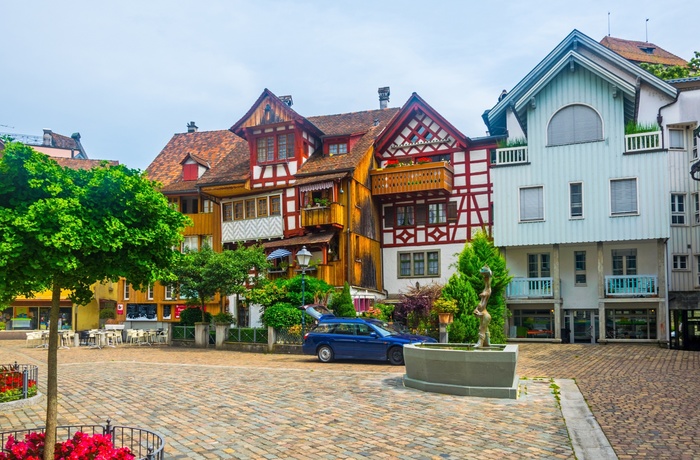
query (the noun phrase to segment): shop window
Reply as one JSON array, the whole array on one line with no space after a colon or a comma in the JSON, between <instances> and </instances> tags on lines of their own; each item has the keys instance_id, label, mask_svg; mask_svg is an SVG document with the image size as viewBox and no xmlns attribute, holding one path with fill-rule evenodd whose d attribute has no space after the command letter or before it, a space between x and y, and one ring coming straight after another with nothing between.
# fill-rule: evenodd
<instances>
[{"instance_id":1,"label":"shop window","mask_svg":"<svg viewBox=\"0 0 700 460\"><path fill-rule=\"evenodd\" d=\"M513 327L511 328L510 335L511 338L554 338L554 314L553 310L545 309L517 309L512 311L513 317Z\"/></svg>"},{"instance_id":2,"label":"shop window","mask_svg":"<svg viewBox=\"0 0 700 460\"><path fill-rule=\"evenodd\" d=\"M610 309L606 311L606 337L616 339L657 339L656 329L657 317L655 309Z\"/></svg>"}]
</instances>

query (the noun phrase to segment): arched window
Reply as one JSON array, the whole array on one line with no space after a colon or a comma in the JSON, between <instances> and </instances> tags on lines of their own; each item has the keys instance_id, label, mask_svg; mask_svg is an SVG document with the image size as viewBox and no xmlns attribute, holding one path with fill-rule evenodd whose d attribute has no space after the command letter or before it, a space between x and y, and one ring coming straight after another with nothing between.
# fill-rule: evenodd
<instances>
[{"instance_id":1,"label":"arched window","mask_svg":"<svg viewBox=\"0 0 700 460\"><path fill-rule=\"evenodd\" d=\"M589 107L584 105L569 105L559 110L550 120L547 132L549 146L563 145L577 143L599 141L603 139L602 120L596 111Z\"/></svg>"}]
</instances>

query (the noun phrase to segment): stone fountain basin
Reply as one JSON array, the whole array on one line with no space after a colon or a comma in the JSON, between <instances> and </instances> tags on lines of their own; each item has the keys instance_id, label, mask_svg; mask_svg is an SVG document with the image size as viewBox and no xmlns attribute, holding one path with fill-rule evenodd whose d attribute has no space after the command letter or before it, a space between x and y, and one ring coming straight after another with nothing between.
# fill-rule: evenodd
<instances>
[{"instance_id":1,"label":"stone fountain basin","mask_svg":"<svg viewBox=\"0 0 700 460\"><path fill-rule=\"evenodd\" d=\"M485 348L473 348L473 344L408 344L403 346L406 372L403 378L404 386L424 391L464 396L488 397L516 399L519 379L516 373L518 345L495 345Z\"/></svg>"}]
</instances>

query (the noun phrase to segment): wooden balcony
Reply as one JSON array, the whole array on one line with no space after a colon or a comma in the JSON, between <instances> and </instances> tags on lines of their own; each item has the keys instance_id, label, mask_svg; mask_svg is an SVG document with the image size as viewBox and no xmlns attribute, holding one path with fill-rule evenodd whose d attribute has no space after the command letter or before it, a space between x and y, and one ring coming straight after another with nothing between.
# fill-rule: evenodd
<instances>
[{"instance_id":1,"label":"wooden balcony","mask_svg":"<svg viewBox=\"0 0 700 460\"><path fill-rule=\"evenodd\" d=\"M544 277L542 278L513 278L506 289L506 297L510 299L522 299L545 298L553 298L552 286L553 278L551 277Z\"/></svg>"},{"instance_id":2,"label":"wooden balcony","mask_svg":"<svg viewBox=\"0 0 700 460\"><path fill-rule=\"evenodd\" d=\"M302 209L301 218L301 224L305 227L331 226L343 228L345 224L345 207L338 203L332 203L328 206L324 207L313 206Z\"/></svg>"},{"instance_id":3,"label":"wooden balcony","mask_svg":"<svg viewBox=\"0 0 700 460\"><path fill-rule=\"evenodd\" d=\"M430 163L396 167L377 170L371 172L371 191L374 196L405 194L417 194L434 192L451 194L453 183L453 168L446 162Z\"/></svg>"},{"instance_id":4,"label":"wooden balcony","mask_svg":"<svg viewBox=\"0 0 700 460\"><path fill-rule=\"evenodd\" d=\"M605 297L654 297L658 296L658 279L656 275L630 275L626 276L605 276Z\"/></svg>"},{"instance_id":5,"label":"wooden balcony","mask_svg":"<svg viewBox=\"0 0 700 460\"><path fill-rule=\"evenodd\" d=\"M501 166L523 164L529 163L528 154L528 146L518 146L520 147L501 148L496 150L495 157L492 157L492 166Z\"/></svg>"},{"instance_id":6,"label":"wooden balcony","mask_svg":"<svg viewBox=\"0 0 700 460\"><path fill-rule=\"evenodd\" d=\"M655 132L650 132L625 135L625 153L633 153L650 150L657 150L661 148L661 131L657 131Z\"/></svg>"}]
</instances>

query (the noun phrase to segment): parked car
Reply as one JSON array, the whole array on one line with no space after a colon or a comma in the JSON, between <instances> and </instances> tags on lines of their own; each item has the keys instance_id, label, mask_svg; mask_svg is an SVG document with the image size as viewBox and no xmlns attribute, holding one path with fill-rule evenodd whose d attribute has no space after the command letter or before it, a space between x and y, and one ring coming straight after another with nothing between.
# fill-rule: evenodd
<instances>
[{"instance_id":1,"label":"parked car","mask_svg":"<svg viewBox=\"0 0 700 460\"><path fill-rule=\"evenodd\" d=\"M335 359L351 359L388 361L395 366L404 364L403 351L403 345L410 343L433 343L437 341L431 337L401 334L374 322L361 318L321 317L317 326L305 335L302 347L304 354L316 355L321 362L328 363Z\"/></svg>"}]
</instances>

